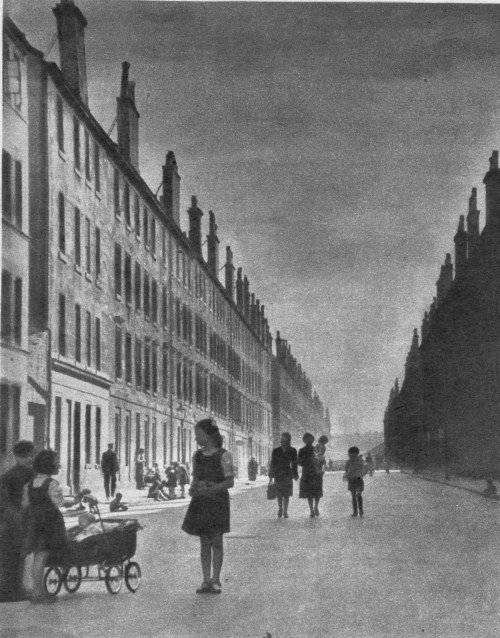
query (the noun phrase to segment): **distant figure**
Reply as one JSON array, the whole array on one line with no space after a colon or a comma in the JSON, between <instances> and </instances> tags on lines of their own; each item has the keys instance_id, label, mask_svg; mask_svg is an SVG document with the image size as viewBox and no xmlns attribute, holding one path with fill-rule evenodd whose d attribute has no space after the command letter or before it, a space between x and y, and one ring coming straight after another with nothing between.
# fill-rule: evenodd
<instances>
[{"instance_id":1,"label":"distant figure","mask_svg":"<svg viewBox=\"0 0 500 638\"><path fill-rule=\"evenodd\" d=\"M345 473L343 479L348 482L348 489L351 493L352 499L353 512L352 517L363 516L364 513L362 493L364 489L364 482L363 478L367 470L362 458L359 453L359 448L355 446L348 449L349 460L345 464Z\"/></svg>"},{"instance_id":2,"label":"distant figure","mask_svg":"<svg viewBox=\"0 0 500 638\"><path fill-rule=\"evenodd\" d=\"M144 483L144 476L145 462L144 449L140 447L136 455L135 464L135 472L136 488L140 490L144 488L145 484Z\"/></svg>"},{"instance_id":3,"label":"distant figure","mask_svg":"<svg viewBox=\"0 0 500 638\"><path fill-rule=\"evenodd\" d=\"M103 453L101 460L101 469L104 480L104 487L107 501L110 496L114 497L116 486L116 476L119 471L119 465L118 458L113 449L115 444L109 442L107 451Z\"/></svg>"},{"instance_id":4,"label":"distant figure","mask_svg":"<svg viewBox=\"0 0 500 638\"><path fill-rule=\"evenodd\" d=\"M374 463L371 455L369 451L366 456L365 462L366 462L368 472L370 476L374 476Z\"/></svg>"},{"instance_id":5,"label":"distant figure","mask_svg":"<svg viewBox=\"0 0 500 638\"><path fill-rule=\"evenodd\" d=\"M278 503L278 518L288 518L288 511L289 499L293 494L293 480L298 480L297 451L294 447L291 447L291 434L284 431L281 435L281 443L280 447L275 448L272 452L269 470L269 476L270 482L274 479Z\"/></svg>"},{"instance_id":6,"label":"distant figure","mask_svg":"<svg viewBox=\"0 0 500 638\"><path fill-rule=\"evenodd\" d=\"M122 493L118 492L117 492L114 499L111 501L110 506L110 512L126 511L128 510L128 506L124 503L122 501Z\"/></svg>"},{"instance_id":7,"label":"distant figure","mask_svg":"<svg viewBox=\"0 0 500 638\"><path fill-rule=\"evenodd\" d=\"M21 508L23 489L24 485L31 480L34 474L32 467L36 449L31 441L20 441L14 445L12 450L16 461L15 465L0 477L0 602L13 602L23 599L22 582L24 563L22 556L23 530Z\"/></svg>"},{"instance_id":8,"label":"distant figure","mask_svg":"<svg viewBox=\"0 0 500 638\"><path fill-rule=\"evenodd\" d=\"M185 498L185 487L189 482L189 476L186 468L184 465L174 461L174 468L176 476L176 481L180 487L181 493L180 498Z\"/></svg>"},{"instance_id":9,"label":"distant figure","mask_svg":"<svg viewBox=\"0 0 500 638\"><path fill-rule=\"evenodd\" d=\"M486 482L486 486L485 490L483 490L482 494L487 497L497 497L498 493L497 494L497 489L492 479L488 479Z\"/></svg>"},{"instance_id":10,"label":"distant figure","mask_svg":"<svg viewBox=\"0 0 500 638\"><path fill-rule=\"evenodd\" d=\"M166 482L165 484L168 489L168 499L176 499L175 489L177 485L177 478L174 463L166 468Z\"/></svg>"},{"instance_id":11,"label":"distant figure","mask_svg":"<svg viewBox=\"0 0 500 638\"><path fill-rule=\"evenodd\" d=\"M315 458L315 450L313 446L314 436L310 433L306 433L303 437L304 447L299 450L298 455L298 465L302 467L299 489L299 498L303 498L307 499L310 510L310 518L319 517L319 502L323 495L323 474L317 472Z\"/></svg>"},{"instance_id":12,"label":"distant figure","mask_svg":"<svg viewBox=\"0 0 500 638\"><path fill-rule=\"evenodd\" d=\"M314 448L315 454L315 463L318 474L324 474L324 467L326 463L326 445L328 442L328 438L325 434L319 437L318 442Z\"/></svg>"}]
</instances>

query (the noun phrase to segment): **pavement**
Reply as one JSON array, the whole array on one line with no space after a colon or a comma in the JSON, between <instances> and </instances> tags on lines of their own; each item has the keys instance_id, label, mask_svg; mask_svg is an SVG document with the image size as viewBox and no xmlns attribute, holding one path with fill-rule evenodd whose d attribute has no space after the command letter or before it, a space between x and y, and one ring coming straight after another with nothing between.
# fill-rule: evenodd
<instances>
[{"instance_id":1,"label":"pavement","mask_svg":"<svg viewBox=\"0 0 500 638\"><path fill-rule=\"evenodd\" d=\"M428 470L423 470L418 472L414 472L406 470L402 470L404 473L423 480L440 483L449 487L478 494L487 499L500 502L500 496L487 496L482 493L486 487L486 481L482 479L474 479L451 475L449 478L446 478L443 472ZM497 487L500 492L500 486Z\"/></svg>"}]
</instances>

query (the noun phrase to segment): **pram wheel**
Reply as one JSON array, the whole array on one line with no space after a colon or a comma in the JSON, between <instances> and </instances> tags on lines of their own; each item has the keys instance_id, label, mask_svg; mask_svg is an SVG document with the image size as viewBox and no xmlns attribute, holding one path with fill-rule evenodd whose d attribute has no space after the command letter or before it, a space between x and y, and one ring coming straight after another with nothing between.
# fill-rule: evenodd
<instances>
[{"instance_id":1,"label":"pram wheel","mask_svg":"<svg viewBox=\"0 0 500 638\"><path fill-rule=\"evenodd\" d=\"M50 567L46 572L44 576L43 584L45 590L49 596L56 596L59 592L61 588L63 580L61 570L57 567Z\"/></svg>"},{"instance_id":2,"label":"pram wheel","mask_svg":"<svg viewBox=\"0 0 500 638\"><path fill-rule=\"evenodd\" d=\"M122 586L123 579L123 575L122 571L121 566L113 565L106 570L105 577L105 584L107 589L110 594L117 594L120 590Z\"/></svg>"},{"instance_id":3,"label":"pram wheel","mask_svg":"<svg viewBox=\"0 0 500 638\"><path fill-rule=\"evenodd\" d=\"M63 584L65 588L68 593L75 593L79 589L82 579L81 568L76 566L71 566L64 574Z\"/></svg>"},{"instance_id":4,"label":"pram wheel","mask_svg":"<svg viewBox=\"0 0 500 638\"><path fill-rule=\"evenodd\" d=\"M126 585L130 592L135 593L139 587L141 579L141 570L139 564L133 561L127 564L125 568L125 581Z\"/></svg>"}]
</instances>

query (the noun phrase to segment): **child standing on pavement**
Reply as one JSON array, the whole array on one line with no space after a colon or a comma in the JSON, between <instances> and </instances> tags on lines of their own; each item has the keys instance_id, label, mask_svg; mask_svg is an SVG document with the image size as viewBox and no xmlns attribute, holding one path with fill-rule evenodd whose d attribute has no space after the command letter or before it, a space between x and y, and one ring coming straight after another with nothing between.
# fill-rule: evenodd
<instances>
[{"instance_id":1,"label":"child standing on pavement","mask_svg":"<svg viewBox=\"0 0 500 638\"><path fill-rule=\"evenodd\" d=\"M186 533L200 537L203 582L196 591L201 594L221 592L220 573L223 561L223 534L230 531L230 506L228 489L234 486L234 473L231 455L222 446L222 437L216 424L210 419L203 419L195 425L195 439L200 448L193 454L192 469L193 478L189 492L192 497L182 527Z\"/></svg>"},{"instance_id":2,"label":"child standing on pavement","mask_svg":"<svg viewBox=\"0 0 500 638\"><path fill-rule=\"evenodd\" d=\"M348 449L348 453L349 459L346 463L345 468L345 473L343 479L348 482L348 489L351 493L352 498L353 512L352 517L363 516L363 502L362 493L364 489L364 482L363 478L367 471L362 457L360 456L358 447L354 446Z\"/></svg>"}]
</instances>

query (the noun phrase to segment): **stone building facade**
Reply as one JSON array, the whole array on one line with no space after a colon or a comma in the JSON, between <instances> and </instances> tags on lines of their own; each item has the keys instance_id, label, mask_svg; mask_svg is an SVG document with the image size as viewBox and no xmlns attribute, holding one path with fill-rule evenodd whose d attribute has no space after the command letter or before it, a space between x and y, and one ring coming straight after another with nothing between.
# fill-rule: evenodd
<instances>
[{"instance_id":1,"label":"stone building facade","mask_svg":"<svg viewBox=\"0 0 500 638\"><path fill-rule=\"evenodd\" d=\"M31 282L23 288L22 310L26 329L19 355L17 388L28 388L30 396L16 396L17 405L29 405L32 427L21 432L16 426L24 417L2 413L3 460L8 461L5 451L19 434L58 451L61 463L60 481L69 491L100 485L100 458L108 442L113 442L119 455L121 484L134 483L134 460L139 448L144 448L147 464L163 467L173 461L189 462L195 449L194 424L203 417L215 418L241 477L252 455L265 467L273 444L274 427L272 398L273 342L264 309L239 267L236 278L231 248L227 246L224 265L220 268L218 230L214 213L209 210L206 255L203 249L203 212L194 196L188 209L189 233L180 231L180 176L174 152L168 150L162 172L162 194L158 199L141 177L139 167L139 114L128 62L122 64L117 101L117 142L113 141L89 111L85 53L86 19L72 0L62 0L54 7L61 59L60 68L31 47L27 69L27 92L30 102L29 126L23 123L24 147L13 149L10 140L23 138L5 136L4 151L16 154L26 168L23 223L30 224L30 240L20 233L23 258L15 267ZM6 17L4 29L18 31L14 24ZM320 408L316 395L306 406ZM219 271L224 269L224 282L219 281ZM2 362L2 393L5 384Z\"/></svg>"},{"instance_id":2,"label":"stone building facade","mask_svg":"<svg viewBox=\"0 0 500 638\"><path fill-rule=\"evenodd\" d=\"M484 478L499 475L500 459L500 172L498 165L498 152L494 151L490 159L490 166L483 180L485 187L486 217L483 231L479 230L480 212L477 207L477 192L474 188L470 197L467 217L461 215L455 237L455 277L450 254L446 256L437 284L436 296L422 323L420 345L416 330L407 361L404 381L400 391L397 386L392 390L385 417L386 446L392 458L417 470L429 466L442 468L445 474L453 473Z\"/></svg>"}]
</instances>

